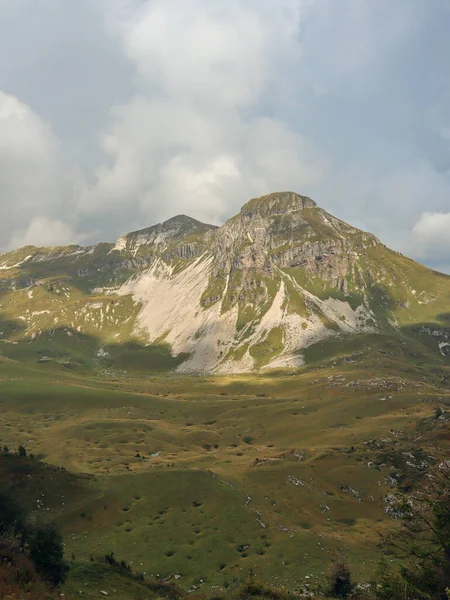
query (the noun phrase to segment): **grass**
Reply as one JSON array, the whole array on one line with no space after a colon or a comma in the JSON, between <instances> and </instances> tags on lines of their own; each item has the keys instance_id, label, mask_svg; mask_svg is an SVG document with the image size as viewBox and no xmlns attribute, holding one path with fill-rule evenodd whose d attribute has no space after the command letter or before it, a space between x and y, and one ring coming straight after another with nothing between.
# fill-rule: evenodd
<instances>
[{"instance_id":1,"label":"grass","mask_svg":"<svg viewBox=\"0 0 450 600\"><path fill-rule=\"evenodd\" d=\"M255 360L257 367L259 368L269 363L272 358L274 358L282 352L284 348L283 337L283 329L279 327L270 330L265 338L260 342L250 347L250 354Z\"/></svg>"},{"instance_id":2,"label":"grass","mask_svg":"<svg viewBox=\"0 0 450 600\"><path fill-rule=\"evenodd\" d=\"M90 559L114 552L117 559L131 563L131 568L157 580L176 581L181 588L207 592L216 586L223 590L236 578L245 578L250 568L264 584L295 590L306 582L321 582L332 558L344 548L357 578L370 578L378 559L378 532L392 527L383 510L383 496L389 492L393 472L404 482L421 476L420 468L409 467L403 453L416 453L419 426L421 452L411 463L419 465L423 457L445 456L446 444L440 422L433 420L435 406L448 406L448 366L430 363L432 355L419 341L415 347L388 336L367 335L314 345L306 352L307 366L302 370L250 376L190 377L172 374L68 369L60 364L11 359L0 362L0 445L15 449L21 444L45 462L24 459L14 470L9 456L1 456L0 485L11 485L40 519L54 518L63 531L67 555L74 565L65 588L68 596L87 586L93 597L108 584L108 591L126 599L127 579L116 573L110 580L96 569Z\"/></svg>"}]
</instances>

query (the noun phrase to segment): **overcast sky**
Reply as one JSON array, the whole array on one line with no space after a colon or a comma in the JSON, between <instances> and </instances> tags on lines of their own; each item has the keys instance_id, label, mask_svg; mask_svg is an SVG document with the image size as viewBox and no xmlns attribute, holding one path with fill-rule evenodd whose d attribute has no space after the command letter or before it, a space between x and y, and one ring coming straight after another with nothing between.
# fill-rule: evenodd
<instances>
[{"instance_id":1,"label":"overcast sky","mask_svg":"<svg viewBox=\"0 0 450 600\"><path fill-rule=\"evenodd\" d=\"M333 214L380 237L384 243L436 269L450 271L450 2L444 0L158 0L0 0L0 250L27 244L47 245L114 240L120 233L148 226L181 212L218 225L237 212L246 199L277 190L292 190L309 195Z\"/></svg>"}]
</instances>

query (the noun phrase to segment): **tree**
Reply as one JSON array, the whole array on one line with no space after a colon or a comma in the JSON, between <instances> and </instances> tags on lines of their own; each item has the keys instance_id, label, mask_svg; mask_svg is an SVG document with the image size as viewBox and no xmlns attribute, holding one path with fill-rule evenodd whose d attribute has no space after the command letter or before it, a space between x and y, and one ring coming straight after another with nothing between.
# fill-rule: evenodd
<instances>
[{"instance_id":1,"label":"tree","mask_svg":"<svg viewBox=\"0 0 450 600\"><path fill-rule=\"evenodd\" d=\"M428 475L419 489L408 494L391 495L388 499L388 513L401 524L401 531L386 539L384 543L392 549L401 563L395 576L401 581L394 586L403 588L401 594L387 589L395 583L395 577L391 580L387 577L385 582L381 582L379 598L405 598L413 600L447 600L446 590L450 585L450 460L442 463Z\"/></svg>"},{"instance_id":2,"label":"tree","mask_svg":"<svg viewBox=\"0 0 450 600\"><path fill-rule=\"evenodd\" d=\"M335 598L345 598L350 596L354 588L351 578L351 574L348 566L344 560L336 560L333 564L330 575L330 584L328 592L329 595Z\"/></svg>"},{"instance_id":3,"label":"tree","mask_svg":"<svg viewBox=\"0 0 450 600\"><path fill-rule=\"evenodd\" d=\"M19 456L22 457L26 457L27 455L27 453L25 447L23 445L19 445L18 450Z\"/></svg>"},{"instance_id":4,"label":"tree","mask_svg":"<svg viewBox=\"0 0 450 600\"><path fill-rule=\"evenodd\" d=\"M382 556L378 567L373 587L375 594L374 594L377 600L404 600L409 598L405 594L405 583L398 568L395 572L386 560L385 556Z\"/></svg>"},{"instance_id":5,"label":"tree","mask_svg":"<svg viewBox=\"0 0 450 600\"><path fill-rule=\"evenodd\" d=\"M34 528L31 536L28 541L30 558L35 564L37 569L41 576L53 584L58 585L64 582L69 566L64 560L64 554L62 537L54 525L45 525Z\"/></svg>"}]
</instances>

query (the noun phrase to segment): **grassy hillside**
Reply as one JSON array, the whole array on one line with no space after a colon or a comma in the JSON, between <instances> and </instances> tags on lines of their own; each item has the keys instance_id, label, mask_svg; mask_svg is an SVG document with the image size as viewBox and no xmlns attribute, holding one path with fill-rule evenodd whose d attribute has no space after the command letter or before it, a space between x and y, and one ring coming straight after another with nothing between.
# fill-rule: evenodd
<instances>
[{"instance_id":1,"label":"grassy hillside","mask_svg":"<svg viewBox=\"0 0 450 600\"><path fill-rule=\"evenodd\" d=\"M189 591L227 590L252 570L260 580L296 591L323 579L332 557L345 552L358 578L369 579L379 558L379 532L393 527L384 510L383 497L398 486L406 486L420 478L427 467L448 454L449 368L444 359L435 360L425 344L407 345L389 336L367 335L333 343L318 343L307 351L308 366L296 371L280 371L257 376L197 377L69 368L55 362L23 362L17 358L0 361L1 444L15 450L20 443L44 461L39 468L24 462L18 472L7 468L9 457L3 457L0 482L13 487L40 519L55 519L63 533L71 569L65 591L94 598L101 588L112 597L130 598L121 571L112 578L102 576L92 562L112 552L135 570L162 581L173 582ZM435 417L436 406L442 407L443 416Z\"/></svg>"}]
</instances>

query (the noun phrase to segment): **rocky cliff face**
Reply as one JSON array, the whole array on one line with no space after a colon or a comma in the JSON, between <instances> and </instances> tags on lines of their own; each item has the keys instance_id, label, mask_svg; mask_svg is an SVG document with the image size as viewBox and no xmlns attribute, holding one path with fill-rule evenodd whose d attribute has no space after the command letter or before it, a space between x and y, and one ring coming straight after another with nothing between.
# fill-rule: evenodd
<instances>
[{"instance_id":1,"label":"rocky cliff face","mask_svg":"<svg viewBox=\"0 0 450 600\"><path fill-rule=\"evenodd\" d=\"M178 215L163 223L121 236L117 242L113 250L122 251L136 255L145 254L157 257L161 256L169 261L176 258L185 259L192 259L202 254L207 250L212 237L212 233L217 227L210 225L204 224L190 217L183 215Z\"/></svg>"},{"instance_id":2,"label":"rocky cliff face","mask_svg":"<svg viewBox=\"0 0 450 600\"><path fill-rule=\"evenodd\" d=\"M400 336L416 335L430 341L439 356L445 356L450 345L450 333L444 322L450 306L450 277L435 273L388 249L373 235L359 230L330 215L309 198L292 192L270 194L247 202L238 214L218 228L181 215L160 224L122 236L115 244L101 244L87 248L76 246L46 249L29 247L0 256L0 343L42 340L63 331L67 337L89 335L94 346L105 352L104 348L133 341L140 344L167 344L181 371L195 372L215 371L236 372L264 368L302 365L303 349L320 340L357 333L377 332Z\"/></svg>"},{"instance_id":3,"label":"rocky cliff face","mask_svg":"<svg viewBox=\"0 0 450 600\"><path fill-rule=\"evenodd\" d=\"M231 219L217 231L213 248L216 268L212 280L222 278L224 274L233 279L237 275L241 282L234 293L239 295L239 289L253 288L259 276L273 278L275 268L286 269L299 269L346 293L349 288L348 277L353 276L357 278L360 289L365 287L364 275L358 271L354 260L367 249L381 244L375 236L358 230L337 219L320 208L309 198L290 192L267 195L253 200L244 205L239 215Z\"/></svg>"}]
</instances>

